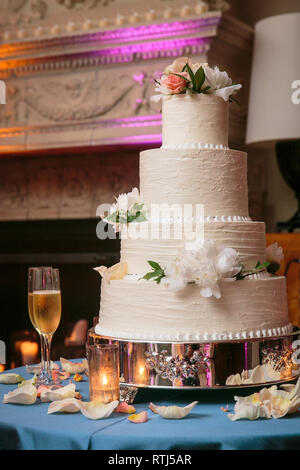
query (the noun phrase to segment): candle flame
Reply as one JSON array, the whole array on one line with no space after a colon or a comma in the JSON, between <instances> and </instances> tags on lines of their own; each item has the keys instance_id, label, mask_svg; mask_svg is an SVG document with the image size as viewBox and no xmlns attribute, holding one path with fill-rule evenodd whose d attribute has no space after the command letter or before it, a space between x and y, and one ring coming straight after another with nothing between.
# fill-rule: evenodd
<instances>
[{"instance_id":1,"label":"candle flame","mask_svg":"<svg viewBox=\"0 0 300 470\"><path fill-rule=\"evenodd\" d=\"M106 375L104 373L102 376L102 383L103 385L107 385L108 384L108 380Z\"/></svg>"}]
</instances>

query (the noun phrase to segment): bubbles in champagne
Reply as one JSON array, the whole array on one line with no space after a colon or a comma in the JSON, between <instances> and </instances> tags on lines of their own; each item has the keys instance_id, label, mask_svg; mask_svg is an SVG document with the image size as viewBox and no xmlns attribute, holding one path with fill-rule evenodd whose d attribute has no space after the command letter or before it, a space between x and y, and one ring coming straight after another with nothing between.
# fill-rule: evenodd
<instances>
[{"instance_id":1,"label":"bubbles in champagne","mask_svg":"<svg viewBox=\"0 0 300 470\"><path fill-rule=\"evenodd\" d=\"M56 330L59 324L61 316L61 295L60 291L56 290L41 290L33 292L33 311L34 323L38 331L43 334L53 334Z\"/></svg>"}]
</instances>

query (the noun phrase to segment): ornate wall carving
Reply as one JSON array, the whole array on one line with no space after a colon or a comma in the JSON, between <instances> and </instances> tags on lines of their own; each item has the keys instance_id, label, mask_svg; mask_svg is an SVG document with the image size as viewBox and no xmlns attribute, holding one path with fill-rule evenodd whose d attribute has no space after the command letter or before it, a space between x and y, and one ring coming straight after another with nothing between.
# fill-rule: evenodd
<instances>
[{"instance_id":1,"label":"ornate wall carving","mask_svg":"<svg viewBox=\"0 0 300 470\"><path fill-rule=\"evenodd\" d=\"M6 24L0 45L0 79L5 80L7 91L7 105L0 105L0 151L5 159L0 161L0 219L94 217L96 208L100 203L112 201L113 196L138 184L138 151L124 154L124 150L110 155L95 155L65 156L63 149L80 148L134 143L143 148L146 144L159 145L161 137L161 119L159 107L149 100L153 92L153 78L177 55L195 56L200 60L218 64L244 85L241 95L241 107L231 106L230 143L233 148L243 148L246 119L253 30L226 15L220 24L221 12L212 11L217 7L223 10L227 8L226 2L216 0L207 2L186 0L183 6L179 0L152 0L146 6L138 0L86 1L11 0L0 2L0 21ZM50 157L6 159L7 152L40 150L59 148L61 154ZM256 185L250 162L250 193L255 195L255 215L258 216L257 203L262 192ZM259 162L255 160L254 174L260 171Z\"/></svg>"}]
</instances>

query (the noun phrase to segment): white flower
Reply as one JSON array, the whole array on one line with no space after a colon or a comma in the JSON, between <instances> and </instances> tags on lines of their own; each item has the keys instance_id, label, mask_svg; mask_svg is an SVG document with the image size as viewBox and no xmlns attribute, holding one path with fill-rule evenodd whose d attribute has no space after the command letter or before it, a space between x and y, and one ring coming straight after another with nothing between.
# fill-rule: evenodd
<instances>
[{"instance_id":1,"label":"white flower","mask_svg":"<svg viewBox=\"0 0 300 470\"><path fill-rule=\"evenodd\" d=\"M116 202L111 205L108 215L102 215L103 220L109 223L114 225L115 232L121 231L123 227L127 226L127 210L131 216L137 213L138 209L133 206L138 205L142 205L141 201L138 188L133 188L131 192L127 193L122 193L116 198ZM119 222L115 222L115 216L119 215ZM146 209L143 207L143 213L146 214Z\"/></svg>"},{"instance_id":2,"label":"white flower","mask_svg":"<svg viewBox=\"0 0 300 470\"><path fill-rule=\"evenodd\" d=\"M116 212L124 211L125 212L130 209L130 207L134 205L135 204L140 202L140 198L139 191L137 188L133 188L131 192L127 193L123 193L118 196L115 203L111 205L110 210L110 214L112 214Z\"/></svg>"},{"instance_id":3,"label":"white flower","mask_svg":"<svg viewBox=\"0 0 300 470\"><path fill-rule=\"evenodd\" d=\"M178 292L182 290L186 285L186 283L181 279L176 279L169 277L165 277L161 279L161 284L169 290L169 291L174 292Z\"/></svg>"},{"instance_id":4,"label":"white flower","mask_svg":"<svg viewBox=\"0 0 300 470\"><path fill-rule=\"evenodd\" d=\"M165 277L160 282L170 290L175 291L181 290L189 283L194 283L200 287L200 292L203 297L210 297L221 298L219 282L222 280L235 280L236 274L241 270L237 263L237 259L238 253L232 248L217 247L213 240L205 240L188 243L173 263L167 266L165 270Z\"/></svg>"},{"instance_id":5,"label":"white flower","mask_svg":"<svg viewBox=\"0 0 300 470\"><path fill-rule=\"evenodd\" d=\"M228 76L227 72L221 72L217 66L213 68L204 63L203 68L206 78L202 88L210 87L207 93L215 95L220 97L227 101L229 100L230 96L240 89L243 86L239 84L235 85L232 85L232 79Z\"/></svg>"},{"instance_id":6,"label":"white flower","mask_svg":"<svg viewBox=\"0 0 300 470\"><path fill-rule=\"evenodd\" d=\"M281 246L280 245L279 247L277 242L273 244L268 246L266 250L266 253L267 261L271 262L276 263L279 265L280 265L284 257L283 251Z\"/></svg>"},{"instance_id":7,"label":"white flower","mask_svg":"<svg viewBox=\"0 0 300 470\"><path fill-rule=\"evenodd\" d=\"M193 67L191 61L188 57L180 57L176 59L175 59L171 65L165 68L164 75L166 75L170 73L176 73L180 74L187 63L191 68Z\"/></svg>"}]
</instances>

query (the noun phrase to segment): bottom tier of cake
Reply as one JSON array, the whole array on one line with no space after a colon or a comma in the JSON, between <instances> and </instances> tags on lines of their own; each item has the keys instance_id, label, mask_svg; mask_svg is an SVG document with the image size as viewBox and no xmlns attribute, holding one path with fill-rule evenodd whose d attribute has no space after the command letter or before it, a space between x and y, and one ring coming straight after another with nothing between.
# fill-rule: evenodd
<instances>
[{"instance_id":1,"label":"bottom tier of cake","mask_svg":"<svg viewBox=\"0 0 300 470\"><path fill-rule=\"evenodd\" d=\"M114 280L109 283L102 281L100 320L95 329L96 334L123 339L155 341L194 341L217 340L231 340L249 338L271 337L288 333L292 330L292 326L288 321L286 286L285 277L271 277L263 279L250 279L227 283L221 282L221 298L205 298L200 295L200 290L194 285L189 285L179 293L170 292L166 288L151 281L140 280L134 276L127 276L121 280Z\"/></svg>"}]
</instances>

